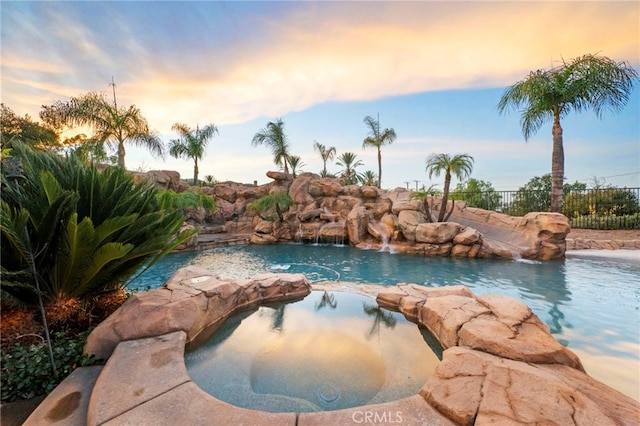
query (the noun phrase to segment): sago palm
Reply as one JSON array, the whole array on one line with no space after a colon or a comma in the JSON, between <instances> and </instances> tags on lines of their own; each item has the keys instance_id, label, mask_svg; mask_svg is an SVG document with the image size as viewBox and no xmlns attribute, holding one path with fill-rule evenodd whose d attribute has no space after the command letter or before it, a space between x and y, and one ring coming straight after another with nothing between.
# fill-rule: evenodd
<instances>
[{"instance_id":1,"label":"sago palm","mask_svg":"<svg viewBox=\"0 0 640 426\"><path fill-rule=\"evenodd\" d=\"M252 145L255 146L266 144L271 150L274 157L274 163L278 166L283 168L285 173L289 173L288 165L289 151L289 144L284 129L284 122L280 119L275 120L277 121L267 123L267 126L255 134L252 140Z\"/></svg>"},{"instance_id":2,"label":"sago palm","mask_svg":"<svg viewBox=\"0 0 640 426\"><path fill-rule=\"evenodd\" d=\"M118 107L115 101L111 104L102 93L92 92L80 97L74 98L67 102L59 101L51 106L43 106L40 116L44 122L56 126L89 126L95 131L91 138L101 144L105 144L117 150L117 163L119 167L125 168L125 143L129 143L149 150L153 154L163 158L164 150L162 142L155 132L150 130L147 121L142 115L141 111L134 105L127 107Z\"/></svg>"},{"instance_id":3,"label":"sago palm","mask_svg":"<svg viewBox=\"0 0 640 426\"><path fill-rule=\"evenodd\" d=\"M125 286L128 278L142 267L156 261L192 235L192 231L180 233L184 218L180 213L160 209L156 199L157 190L151 182L134 184L132 177L121 168L109 168L102 172L84 165L76 157L63 158L51 153L33 151L21 144L16 144L11 154L22 162L24 179L17 181L2 173L0 242L2 253L2 277L10 279L11 285L2 287L2 301L29 305L34 303L36 294L30 269L30 251L33 256L44 299L53 303L71 298L85 299L93 295Z\"/></svg>"},{"instance_id":4,"label":"sago palm","mask_svg":"<svg viewBox=\"0 0 640 426\"><path fill-rule=\"evenodd\" d=\"M323 162L323 169L321 175L323 178L328 176L327 168L326 167L327 161L332 161L336 153L336 148L332 146L333 147L328 147L314 140L314 144L313 146L315 151L318 152Z\"/></svg>"},{"instance_id":5,"label":"sago palm","mask_svg":"<svg viewBox=\"0 0 640 426\"><path fill-rule=\"evenodd\" d=\"M386 144L391 144L397 137L394 129L385 128L383 131L380 131L379 121L367 115L364 119L365 124L369 127L369 136L366 137L363 142L363 148L370 147L375 147L377 150L378 172L378 176L377 185L379 189L381 186L382 175L381 154L381 147Z\"/></svg>"},{"instance_id":6,"label":"sago palm","mask_svg":"<svg viewBox=\"0 0 640 426\"><path fill-rule=\"evenodd\" d=\"M175 158L194 159L194 164L193 185L198 185L198 163L203 157L209 141L218 131L217 127L212 123L202 128L196 125L196 129L192 129L185 124L180 123L176 123L172 126L172 130L176 131L180 135L180 139L171 139L168 148L169 154Z\"/></svg>"},{"instance_id":7,"label":"sago palm","mask_svg":"<svg viewBox=\"0 0 640 426\"><path fill-rule=\"evenodd\" d=\"M462 180L471 175L474 159L467 154L460 154L452 156L445 153L440 154L431 154L427 159L426 170L430 179L434 174L437 178L443 172L445 177L444 182L442 200L438 217L438 223L444 220L448 199L452 174L456 176L458 179Z\"/></svg>"},{"instance_id":8,"label":"sago palm","mask_svg":"<svg viewBox=\"0 0 640 426\"><path fill-rule=\"evenodd\" d=\"M552 121L552 189L551 212L561 212L563 195L564 167L563 131L560 121L572 111L579 112L592 109L600 119L606 110L619 111L626 105L630 97L634 81L638 78L637 71L626 62L616 62L609 58L591 54L586 54L549 70L539 70L531 72L527 77L506 89L497 106L498 112L502 114L511 107L516 109L521 108L521 119L522 133L527 141L545 122Z\"/></svg>"}]
</instances>

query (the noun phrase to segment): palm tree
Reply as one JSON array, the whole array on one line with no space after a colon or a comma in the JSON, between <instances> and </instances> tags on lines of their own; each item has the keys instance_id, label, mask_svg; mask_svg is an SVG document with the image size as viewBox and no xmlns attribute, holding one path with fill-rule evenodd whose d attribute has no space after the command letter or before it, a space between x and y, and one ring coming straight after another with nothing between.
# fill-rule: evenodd
<instances>
[{"instance_id":1,"label":"palm tree","mask_svg":"<svg viewBox=\"0 0 640 426\"><path fill-rule=\"evenodd\" d=\"M280 222L284 221L283 212L287 211L295 202L287 193L273 193L262 197L255 201L247 205L247 211L254 212L263 220L273 221L273 216L264 216L263 213L268 213L273 209L275 211Z\"/></svg>"},{"instance_id":2,"label":"palm tree","mask_svg":"<svg viewBox=\"0 0 640 426\"><path fill-rule=\"evenodd\" d=\"M377 178L376 173L370 170L367 170L358 177L358 179L361 185L366 186L371 186L375 185L377 181Z\"/></svg>"},{"instance_id":3,"label":"palm tree","mask_svg":"<svg viewBox=\"0 0 640 426\"><path fill-rule=\"evenodd\" d=\"M265 144L269 146L274 157L274 163L278 166L283 167L285 173L289 173L288 166L289 150L289 144L284 129L284 122L280 119L276 119L276 122L268 122L266 127L255 134L252 140L252 145L255 146Z\"/></svg>"},{"instance_id":4,"label":"palm tree","mask_svg":"<svg viewBox=\"0 0 640 426\"><path fill-rule=\"evenodd\" d=\"M104 94L92 92L77 98L72 98L67 102L58 102L49 106L43 106L40 116L43 121L56 127L64 126L89 126L95 131L91 138L101 144L105 144L117 150L117 163L119 167L125 168L125 143L131 143L138 146L147 148L153 154L162 158L164 154L164 149L161 139L157 136L156 132L149 129L148 124L138 108L134 104L128 107L118 107L115 100L115 88L113 104L108 102Z\"/></svg>"},{"instance_id":5,"label":"palm tree","mask_svg":"<svg viewBox=\"0 0 640 426\"><path fill-rule=\"evenodd\" d=\"M343 168L340 172L340 177L344 178L346 186L347 185L357 184L358 180L358 176L356 171L356 167L363 165L362 161L356 159L357 155L352 152L346 152L339 156L336 162L337 165Z\"/></svg>"},{"instance_id":6,"label":"palm tree","mask_svg":"<svg viewBox=\"0 0 640 426\"><path fill-rule=\"evenodd\" d=\"M445 178L441 205L438 218L438 223L443 221L446 210L452 174L456 175L458 179L462 180L470 175L472 171L474 159L467 154L460 154L452 156L445 153L439 154L431 154L427 159L426 170L430 179L434 173L436 177L440 176L440 172L444 172Z\"/></svg>"},{"instance_id":7,"label":"palm tree","mask_svg":"<svg viewBox=\"0 0 640 426\"><path fill-rule=\"evenodd\" d=\"M381 147L386 144L391 144L397 137L393 128L389 129L387 128L380 132L380 128L379 121L367 115L364 119L365 124L370 127L369 135L363 140L363 148L370 146L377 147L378 169L378 180L377 185L379 189L381 185L382 168L381 163Z\"/></svg>"},{"instance_id":8,"label":"palm tree","mask_svg":"<svg viewBox=\"0 0 640 426\"><path fill-rule=\"evenodd\" d=\"M194 165L193 185L198 185L198 160L202 159L207 146L208 142L218 131L217 127L212 123L200 129L197 125L195 130L182 123L175 123L171 128L180 134L180 139L171 139L169 145L169 154L175 158L194 159Z\"/></svg>"},{"instance_id":9,"label":"palm tree","mask_svg":"<svg viewBox=\"0 0 640 426\"><path fill-rule=\"evenodd\" d=\"M321 174L322 177L327 177L328 173L326 167L327 161L333 160L336 153L336 148L332 146L327 148L326 146L314 140L314 150L318 152L322 158L323 164L323 170Z\"/></svg>"},{"instance_id":10,"label":"palm tree","mask_svg":"<svg viewBox=\"0 0 640 426\"><path fill-rule=\"evenodd\" d=\"M288 162L291 167L291 172L294 178L298 177L297 176L297 171L303 172L302 168L306 165L304 162L302 162L300 157L291 155L292 156L288 156Z\"/></svg>"},{"instance_id":11,"label":"palm tree","mask_svg":"<svg viewBox=\"0 0 640 426\"><path fill-rule=\"evenodd\" d=\"M629 99L634 81L639 75L627 62L618 62L606 57L588 54L563 63L561 66L547 70L532 71L527 77L506 89L497 106L498 112L502 114L510 107L521 108L521 121L522 131L526 142L546 121L553 120L552 131L553 142L552 155L552 195L551 212L561 212L563 193L564 167L563 132L560 121L572 111L579 112L591 108L600 119L606 110L619 111L626 105Z\"/></svg>"}]
</instances>

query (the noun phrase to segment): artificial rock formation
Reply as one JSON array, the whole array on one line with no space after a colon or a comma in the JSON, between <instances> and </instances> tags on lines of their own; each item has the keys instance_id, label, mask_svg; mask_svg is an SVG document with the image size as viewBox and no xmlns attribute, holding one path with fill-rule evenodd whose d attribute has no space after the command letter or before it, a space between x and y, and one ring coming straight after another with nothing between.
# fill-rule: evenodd
<instances>
[{"instance_id":1,"label":"artificial rock formation","mask_svg":"<svg viewBox=\"0 0 640 426\"><path fill-rule=\"evenodd\" d=\"M189 267L178 270L160 289L134 294L117 310L97 327L90 335L85 346L85 352L104 359L108 358L117 345L122 341L162 335L173 331L185 331L187 343L192 342L206 329L211 332L232 314L265 303L295 300L306 296L312 289L303 274L265 274L256 276L250 279L230 281L220 280L208 270L196 267Z\"/></svg>"},{"instance_id":2,"label":"artificial rock formation","mask_svg":"<svg viewBox=\"0 0 640 426\"><path fill-rule=\"evenodd\" d=\"M192 381L185 367L183 356L186 345L200 335L208 336L229 315L264 303L300 299L312 290L304 276L295 274L265 274L246 280L220 280L201 268L189 267L180 270L161 288L134 296L92 332L84 351L108 359L93 387L86 412L87 424L203 424L314 425L363 423L369 415L369 423L421 425L523 424L634 425L640 417L640 404L585 374L578 356L555 341L548 329L525 304L504 296L492 295L476 296L465 286L427 288L413 284L399 284L394 287L358 285L377 293L377 302L382 307L402 312L409 320L428 329L444 349L441 362L417 395L386 403L320 413L264 413L232 406L205 393ZM54 391L37 412L46 413L57 408L57 401L69 398L61 392ZM40 424L37 418L29 418L27 424Z\"/></svg>"},{"instance_id":3,"label":"artificial rock formation","mask_svg":"<svg viewBox=\"0 0 640 426\"><path fill-rule=\"evenodd\" d=\"M448 256L478 258L500 257L545 260L563 258L565 251L565 238L571 227L565 215L552 213L531 213L523 217L513 217L496 212L468 207L463 201L449 204L452 213L448 222L430 224L427 213L434 217L439 205L439 198L428 203L411 198L411 192L401 187L389 192L371 186L343 185L340 179L324 178L312 173L304 173L294 178L289 174L278 172L267 172L273 182L259 187L228 183L219 184L206 190L214 199L219 208L217 217L229 232L244 232L252 234L251 243L270 244L282 241L315 242L342 244L429 256ZM287 193L295 203L284 215L284 220L266 223L256 215L247 211L248 204L265 195L273 193Z\"/></svg>"}]
</instances>

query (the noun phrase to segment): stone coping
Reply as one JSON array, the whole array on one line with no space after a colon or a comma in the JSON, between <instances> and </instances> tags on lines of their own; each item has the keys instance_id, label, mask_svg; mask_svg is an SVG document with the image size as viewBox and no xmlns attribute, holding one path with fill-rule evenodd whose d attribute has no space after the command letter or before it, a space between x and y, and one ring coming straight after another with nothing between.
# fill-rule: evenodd
<instances>
[{"instance_id":1,"label":"stone coping","mask_svg":"<svg viewBox=\"0 0 640 426\"><path fill-rule=\"evenodd\" d=\"M566 251L573 250L571 251L580 250L640 250L640 240L636 239L632 240L624 240L620 239L616 240L598 240L582 238L566 238Z\"/></svg>"},{"instance_id":2,"label":"stone coping","mask_svg":"<svg viewBox=\"0 0 640 426\"><path fill-rule=\"evenodd\" d=\"M220 280L204 269L188 267L177 272L162 288L135 295L89 336L85 352L105 355L108 360L95 381L86 410L87 424L168 424L281 425L376 424L437 425L498 423L591 424L636 424L640 414L640 403L589 377L585 372L578 357L555 340L549 330L525 304L504 296L494 295L476 296L465 286L428 288L413 284L399 284L394 287L373 286L351 283L321 283L312 287L302 274L263 274L247 280ZM375 297L380 306L401 312L410 320L430 331L443 347L443 358L432 376L417 395L391 402L335 411L311 413L269 413L240 408L218 400L200 389L190 378L184 362L185 347L203 334L209 325L218 326L231 314L263 304L299 299L313 290L355 291Z\"/></svg>"}]
</instances>

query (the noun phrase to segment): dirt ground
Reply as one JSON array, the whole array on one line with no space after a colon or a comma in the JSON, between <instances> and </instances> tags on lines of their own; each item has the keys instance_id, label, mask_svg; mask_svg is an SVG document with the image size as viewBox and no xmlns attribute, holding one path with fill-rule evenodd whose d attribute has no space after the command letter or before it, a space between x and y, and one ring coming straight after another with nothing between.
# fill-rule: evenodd
<instances>
[{"instance_id":1,"label":"dirt ground","mask_svg":"<svg viewBox=\"0 0 640 426\"><path fill-rule=\"evenodd\" d=\"M581 229L572 229L566 238L574 239L578 238L596 240L640 240L640 230L603 230Z\"/></svg>"}]
</instances>

